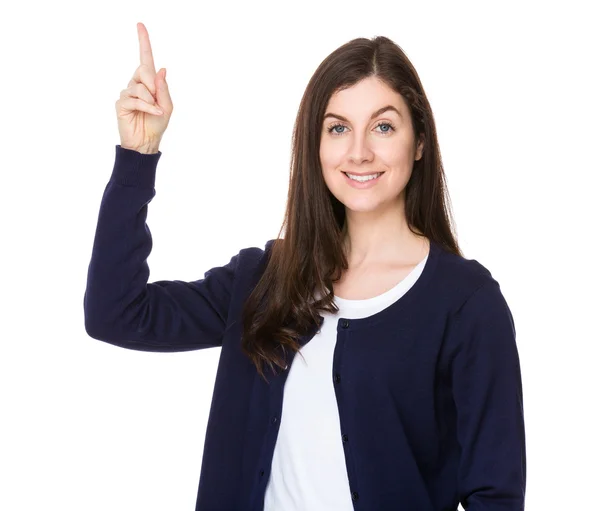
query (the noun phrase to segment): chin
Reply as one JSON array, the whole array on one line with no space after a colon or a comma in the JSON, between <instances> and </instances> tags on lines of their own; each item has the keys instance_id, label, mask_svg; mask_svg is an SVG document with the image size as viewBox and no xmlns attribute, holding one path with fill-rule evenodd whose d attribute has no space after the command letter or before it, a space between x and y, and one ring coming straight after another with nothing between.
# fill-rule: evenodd
<instances>
[{"instance_id":1,"label":"chin","mask_svg":"<svg viewBox=\"0 0 600 511\"><path fill-rule=\"evenodd\" d=\"M356 213L366 213L375 211L381 207L381 202L376 202L370 201L364 200L366 201L341 201L344 205L346 209Z\"/></svg>"}]
</instances>

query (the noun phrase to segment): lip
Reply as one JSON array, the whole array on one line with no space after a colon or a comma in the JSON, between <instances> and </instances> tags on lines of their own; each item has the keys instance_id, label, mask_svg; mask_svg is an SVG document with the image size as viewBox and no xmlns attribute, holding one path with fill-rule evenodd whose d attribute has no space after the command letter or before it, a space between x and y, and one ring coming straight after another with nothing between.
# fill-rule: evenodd
<instances>
[{"instance_id":1,"label":"lip","mask_svg":"<svg viewBox=\"0 0 600 511\"><path fill-rule=\"evenodd\" d=\"M385 172L382 173L376 178L362 183L351 179L345 174L347 173L342 172L344 176L345 181L351 186L358 189L363 189L370 188L376 185L381 179L384 176ZM352 174L355 175L370 175L368 174Z\"/></svg>"}]
</instances>

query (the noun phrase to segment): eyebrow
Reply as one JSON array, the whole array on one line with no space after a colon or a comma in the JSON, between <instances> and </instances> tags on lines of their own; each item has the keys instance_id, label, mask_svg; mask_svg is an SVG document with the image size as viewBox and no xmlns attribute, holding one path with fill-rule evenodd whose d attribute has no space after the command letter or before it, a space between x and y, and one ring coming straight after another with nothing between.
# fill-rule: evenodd
<instances>
[{"instance_id":1,"label":"eyebrow","mask_svg":"<svg viewBox=\"0 0 600 511\"><path fill-rule=\"evenodd\" d=\"M375 118L385 112L390 110L396 112L401 118L402 116L397 108L391 105L387 105L379 109L372 114L370 120ZM333 113L329 112L325 114L324 119L328 117L333 117L345 122L350 122L348 119L338 114Z\"/></svg>"}]
</instances>

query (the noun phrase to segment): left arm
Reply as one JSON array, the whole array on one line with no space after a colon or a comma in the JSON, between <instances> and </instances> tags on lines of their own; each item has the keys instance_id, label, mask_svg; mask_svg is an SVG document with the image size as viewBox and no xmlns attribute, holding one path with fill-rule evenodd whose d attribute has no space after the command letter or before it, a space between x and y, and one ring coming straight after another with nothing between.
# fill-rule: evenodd
<instances>
[{"instance_id":1,"label":"left arm","mask_svg":"<svg viewBox=\"0 0 600 511\"><path fill-rule=\"evenodd\" d=\"M458 478L460 503L467 511L520 511L524 509L526 479L526 456L522 385L520 365L516 342L516 333L512 314L500 290L499 284L494 280L481 285L465 302L454 315L449 341L452 352L450 371L452 390L457 412L457 435L461 450Z\"/></svg>"}]
</instances>

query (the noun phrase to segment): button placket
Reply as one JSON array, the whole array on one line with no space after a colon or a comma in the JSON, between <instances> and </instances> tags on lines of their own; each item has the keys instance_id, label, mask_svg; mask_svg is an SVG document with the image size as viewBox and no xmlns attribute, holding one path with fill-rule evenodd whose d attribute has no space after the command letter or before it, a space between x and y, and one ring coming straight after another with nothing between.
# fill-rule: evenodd
<instances>
[{"instance_id":1,"label":"button placket","mask_svg":"<svg viewBox=\"0 0 600 511\"><path fill-rule=\"evenodd\" d=\"M336 351L334 351L334 362L336 369L340 366L336 364L336 360L339 364L339 350L341 345L345 340L346 336L342 336L338 341L336 345ZM347 462L348 462L348 451L350 448L349 443L349 439L348 435L344 433L342 436L342 440ZM341 318L339 321L339 328L344 329L349 329L351 324L351 320L347 318ZM339 372L334 372L333 379L336 384L339 384L341 380L341 376ZM359 493L355 491L351 491L351 497L353 502L358 501L359 497ZM341 425L344 429L344 424L343 417L340 418L342 422ZM336 395L340 390L341 389L336 389ZM352 475L350 479L353 479Z\"/></svg>"}]
</instances>

